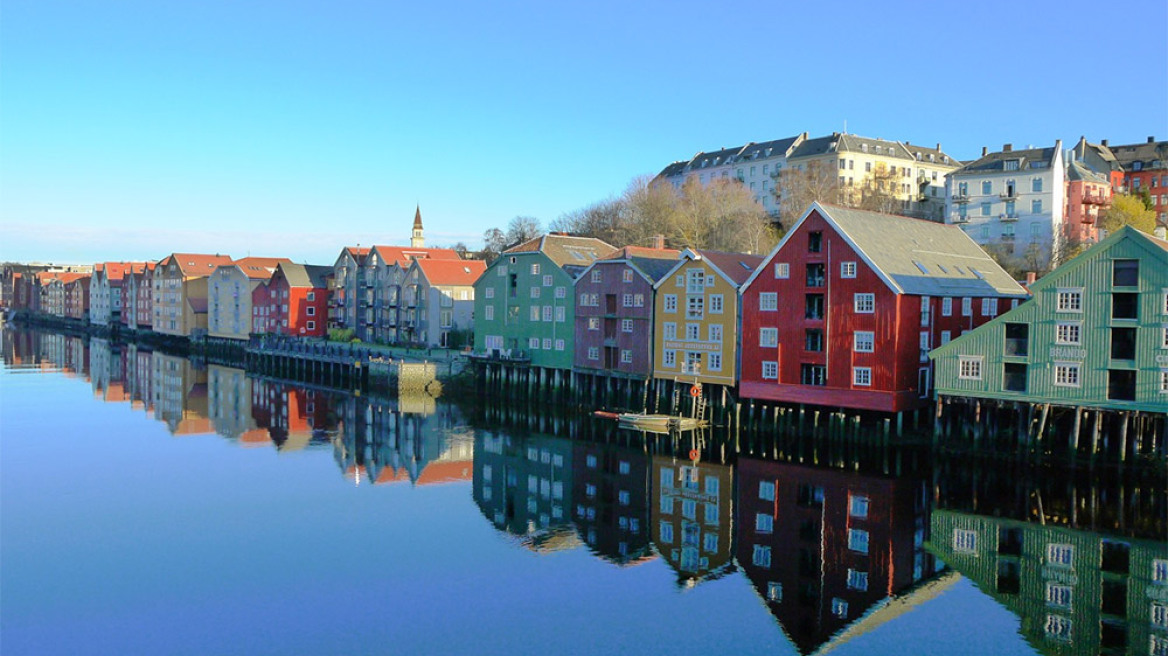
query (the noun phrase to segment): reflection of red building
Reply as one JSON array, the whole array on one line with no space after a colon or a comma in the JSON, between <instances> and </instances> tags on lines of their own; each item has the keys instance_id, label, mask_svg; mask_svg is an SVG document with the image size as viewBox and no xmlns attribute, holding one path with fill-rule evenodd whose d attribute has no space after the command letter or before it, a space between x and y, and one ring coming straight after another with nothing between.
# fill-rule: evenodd
<instances>
[{"instance_id":1,"label":"reflection of red building","mask_svg":"<svg viewBox=\"0 0 1168 656\"><path fill-rule=\"evenodd\" d=\"M821 470L787 464L740 458L738 465L737 561L801 653L810 653L873 607L934 573L933 558L924 551L926 522L924 481L892 479L844 471Z\"/></svg>"},{"instance_id":2,"label":"reflection of red building","mask_svg":"<svg viewBox=\"0 0 1168 656\"><path fill-rule=\"evenodd\" d=\"M258 429L262 429L280 451L289 451L302 448L309 444L316 430L325 428L329 422L330 404L327 396L317 391L300 388L287 388L282 385L257 379L252 382L251 415ZM252 441L260 438L253 436Z\"/></svg>"}]
</instances>

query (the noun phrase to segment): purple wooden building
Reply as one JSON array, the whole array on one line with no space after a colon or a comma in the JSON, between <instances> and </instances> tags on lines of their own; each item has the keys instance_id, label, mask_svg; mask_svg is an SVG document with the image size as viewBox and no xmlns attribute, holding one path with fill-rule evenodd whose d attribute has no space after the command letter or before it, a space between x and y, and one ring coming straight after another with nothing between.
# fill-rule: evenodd
<instances>
[{"instance_id":1,"label":"purple wooden building","mask_svg":"<svg viewBox=\"0 0 1168 656\"><path fill-rule=\"evenodd\" d=\"M602 259L598 259L579 276L575 283L575 340L574 369L579 372L594 373L605 372L611 375L628 378L648 379L652 372L654 284L677 263L679 251L664 248L659 240L659 248L625 247Z\"/></svg>"}]
</instances>

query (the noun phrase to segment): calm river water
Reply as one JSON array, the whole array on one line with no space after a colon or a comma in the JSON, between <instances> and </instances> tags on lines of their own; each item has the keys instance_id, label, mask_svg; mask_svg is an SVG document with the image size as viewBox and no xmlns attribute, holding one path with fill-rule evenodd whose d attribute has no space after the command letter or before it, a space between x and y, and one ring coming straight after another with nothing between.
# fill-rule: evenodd
<instances>
[{"instance_id":1,"label":"calm river water","mask_svg":"<svg viewBox=\"0 0 1168 656\"><path fill-rule=\"evenodd\" d=\"M1168 654L1168 555L1164 475L1157 469L1075 471L958 454L933 456L919 447L751 443L735 454L728 439L709 434L698 463L689 459L690 437L676 445L538 407L508 408L504 398L461 404L420 394L387 398L297 387L250 377L245 372L99 340L4 327L0 392L0 648L6 656L61 654L811 654Z\"/></svg>"}]
</instances>

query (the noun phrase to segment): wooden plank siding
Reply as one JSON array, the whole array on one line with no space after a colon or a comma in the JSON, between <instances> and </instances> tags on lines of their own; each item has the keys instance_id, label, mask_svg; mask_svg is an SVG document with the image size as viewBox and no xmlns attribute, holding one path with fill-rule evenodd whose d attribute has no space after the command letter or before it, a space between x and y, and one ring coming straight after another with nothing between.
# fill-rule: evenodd
<instances>
[{"instance_id":1,"label":"wooden plank siding","mask_svg":"<svg viewBox=\"0 0 1168 656\"><path fill-rule=\"evenodd\" d=\"M574 363L576 369L584 371L605 372L637 378L648 378L652 372L653 309L654 297L653 283L627 262L619 260L608 261L598 260L576 280L573 296L575 300Z\"/></svg>"},{"instance_id":2,"label":"wooden plank siding","mask_svg":"<svg viewBox=\"0 0 1168 656\"><path fill-rule=\"evenodd\" d=\"M1168 334L1168 251L1162 243L1126 227L1033 285L1034 298L993 321L932 352L937 370L936 394L1124 410L1168 412ZM1127 288L1112 285L1116 260L1133 260L1139 263L1138 285ZM1136 378L1134 399L1113 398L1109 390L1113 372L1133 372ZM1136 294L1138 309L1134 320L1112 317L1115 294ZM1134 358L1112 358L1112 342L1126 329L1135 332ZM1025 389L1007 389L1005 371L1007 366L1025 367ZM1059 310L1059 293L1081 292L1080 310ZM1017 342L1007 345L1008 327L1027 333L1026 355L1017 354ZM1078 384L1056 380L1060 366L1079 365ZM980 358L980 377L961 374L961 361ZM1060 326L1078 326L1078 343L1059 337Z\"/></svg>"}]
</instances>

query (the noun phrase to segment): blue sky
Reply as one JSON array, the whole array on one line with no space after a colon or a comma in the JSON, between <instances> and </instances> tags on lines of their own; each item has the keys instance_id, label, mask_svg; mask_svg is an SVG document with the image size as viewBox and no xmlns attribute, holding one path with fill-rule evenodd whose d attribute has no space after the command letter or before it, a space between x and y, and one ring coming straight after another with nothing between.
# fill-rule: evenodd
<instances>
[{"instance_id":1,"label":"blue sky","mask_svg":"<svg viewBox=\"0 0 1168 656\"><path fill-rule=\"evenodd\" d=\"M483 231L523 214L544 221L622 191L631 179L702 150L811 132L812 136L843 129L866 136L936 144L958 158L972 158L985 146L1072 143L1081 135L1123 144L1168 136L1168 2L1135 2L1117 11L1092 2L780 2L556 3L218 2L4 0L0 33L0 259L81 262L158 259L174 251L213 251L235 255L286 255L300 261L330 264L343 245L406 242L416 203L422 206L428 245L480 244Z\"/></svg>"}]
</instances>

